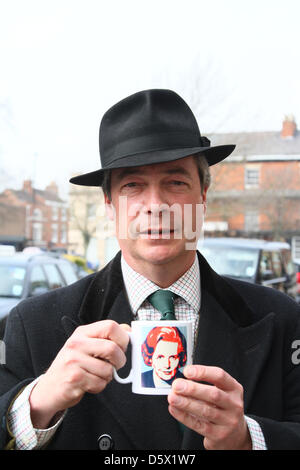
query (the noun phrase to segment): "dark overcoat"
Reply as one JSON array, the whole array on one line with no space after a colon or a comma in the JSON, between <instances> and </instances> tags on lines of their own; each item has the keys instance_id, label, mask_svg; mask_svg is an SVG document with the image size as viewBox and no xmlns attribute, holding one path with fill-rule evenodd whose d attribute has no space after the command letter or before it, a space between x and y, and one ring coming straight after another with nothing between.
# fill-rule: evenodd
<instances>
[{"instance_id":1,"label":"dark overcoat","mask_svg":"<svg viewBox=\"0 0 300 470\"><path fill-rule=\"evenodd\" d=\"M300 449L300 360L294 345L300 344L300 308L292 299L275 290L219 276L209 266L199 253L201 284L201 308L194 359L194 363L218 366L224 369L244 386L245 413L260 424L269 449ZM5 447L10 438L6 425L6 413L14 397L26 384L45 372L67 339L78 325L90 323L103 319L112 319L120 323L130 323L133 318L126 294L122 276L119 253L104 269L77 282L70 286L21 302L10 314L4 339L6 347L6 363L0 369L0 386L1 448ZM187 428L182 435L177 422L169 413L166 396L147 396L132 394L130 384L125 385L112 381L101 394L86 394L79 404L68 410L63 421L54 437L48 445L47 449L98 449L98 437L108 433L114 441L115 449L135 450L176 449L203 449L203 437ZM130 359L119 374L127 377L130 367Z\"/></svg>"}]
</instances>

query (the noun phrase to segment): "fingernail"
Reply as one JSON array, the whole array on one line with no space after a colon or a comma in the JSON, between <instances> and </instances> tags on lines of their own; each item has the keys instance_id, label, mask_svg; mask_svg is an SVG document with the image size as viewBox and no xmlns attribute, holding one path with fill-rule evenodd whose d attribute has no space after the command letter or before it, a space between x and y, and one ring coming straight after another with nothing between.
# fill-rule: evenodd
<instances>
[{"instance_id":1,"label":"fingernail","mask_svg":"<svg viewBox=\"0 0 300 470\"><path fill-rule=\"evenodd\" d=\"M180 392L184 392L186 387L186 385L183 380L178 380L180 381L176 381L174 384L175 391Z\"/></svg>"},{"instance_id":2,"label":"fingernail","mask_svg":"<svg viewBox=\"0 0 300 470\"><path fill-rule=\"evenodd\" d=\"M195 370L193 366L186 366L184 369L184 374L187 378L191 378L195 376Z\"/></svg>"}]
</instances>

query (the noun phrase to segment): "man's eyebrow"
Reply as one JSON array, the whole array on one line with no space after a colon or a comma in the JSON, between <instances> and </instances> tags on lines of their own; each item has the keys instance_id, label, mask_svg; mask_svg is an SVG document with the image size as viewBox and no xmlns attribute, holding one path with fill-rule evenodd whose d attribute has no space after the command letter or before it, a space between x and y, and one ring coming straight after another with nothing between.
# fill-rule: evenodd
<instances>
[{"instance_id":1,"label":"man's eyebrow","mask_svg":"<svg viewBox=\"0 0 300 470\"><path fill-rule=\"evenodd\" d=\"M116 176L117 181L121 181L124 178L128 176L141 174L143 172L138 168L134 167L132 168L125 168L119 171Z\"/></svg>"},{"instance_id":2,"label":"man's eyebrow","mask_svg":"<svg viewBox=\"0 0 300 470\"><path fill-rule=\"evenodd\" d=\"M192 179L190 172L189 172L182 166L178 166L176 167L170 168L166 170L165 169L165 173L170 175L175 174L179 174L184 175L191 179Z\"/></svg>"},{"instance_id":3,"label":"man's eyebrow","mask_svg":"<svg viewBox=\"0 0 300 470\"><path fill-rule=\"evenodd\" d=\"M120 180L128 176L142 174L144 174L144 171L140 168L132 167L134 168L125 168L118 173L117 175L117 179ZM175 167L166 169L162 171L164 173L168 175L172 175L177 174L184 175L189 178L192 179L192 177L188 171L182 166L177 166Z\"/></svg>"}]
</instances>

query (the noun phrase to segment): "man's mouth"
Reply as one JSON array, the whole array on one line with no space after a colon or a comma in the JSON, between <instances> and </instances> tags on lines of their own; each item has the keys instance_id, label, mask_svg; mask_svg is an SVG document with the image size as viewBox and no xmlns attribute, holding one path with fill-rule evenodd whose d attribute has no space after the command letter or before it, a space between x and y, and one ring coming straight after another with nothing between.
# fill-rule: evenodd
<instances>
[{"instance_id":1,"label":"man's mouth","mask_svg":"<svg viewBox=\"0 0 300 470\"><path fill-rule=\"evenodd\" d=\"M175 229L148 229L146 230L142 231L141 230L140 235L158 235L171 234L175 232Z\"/></svg>"}]
</instances>

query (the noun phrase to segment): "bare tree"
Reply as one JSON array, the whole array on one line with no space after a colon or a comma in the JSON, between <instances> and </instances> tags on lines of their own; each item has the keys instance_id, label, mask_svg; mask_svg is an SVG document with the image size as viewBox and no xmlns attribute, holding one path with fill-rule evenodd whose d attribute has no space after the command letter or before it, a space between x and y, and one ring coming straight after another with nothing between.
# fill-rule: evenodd
<instances>
[{"instance_id":1,"label":"bare tree","mask_svg":"<svg viewBox=\"0 0 300 470\"><path fill-rule=\"evenodd\" d=\"M73 189L70 193L70 204L69 208L70 212L70 230L76 230L80 232L82 238L84 249L84 255L86 256L88 247L91 239L96 235L98 221L97 214L97 208L101 203L101 196L99 188L87 188L86 187Z\"/></svg>"}]
</instances>

